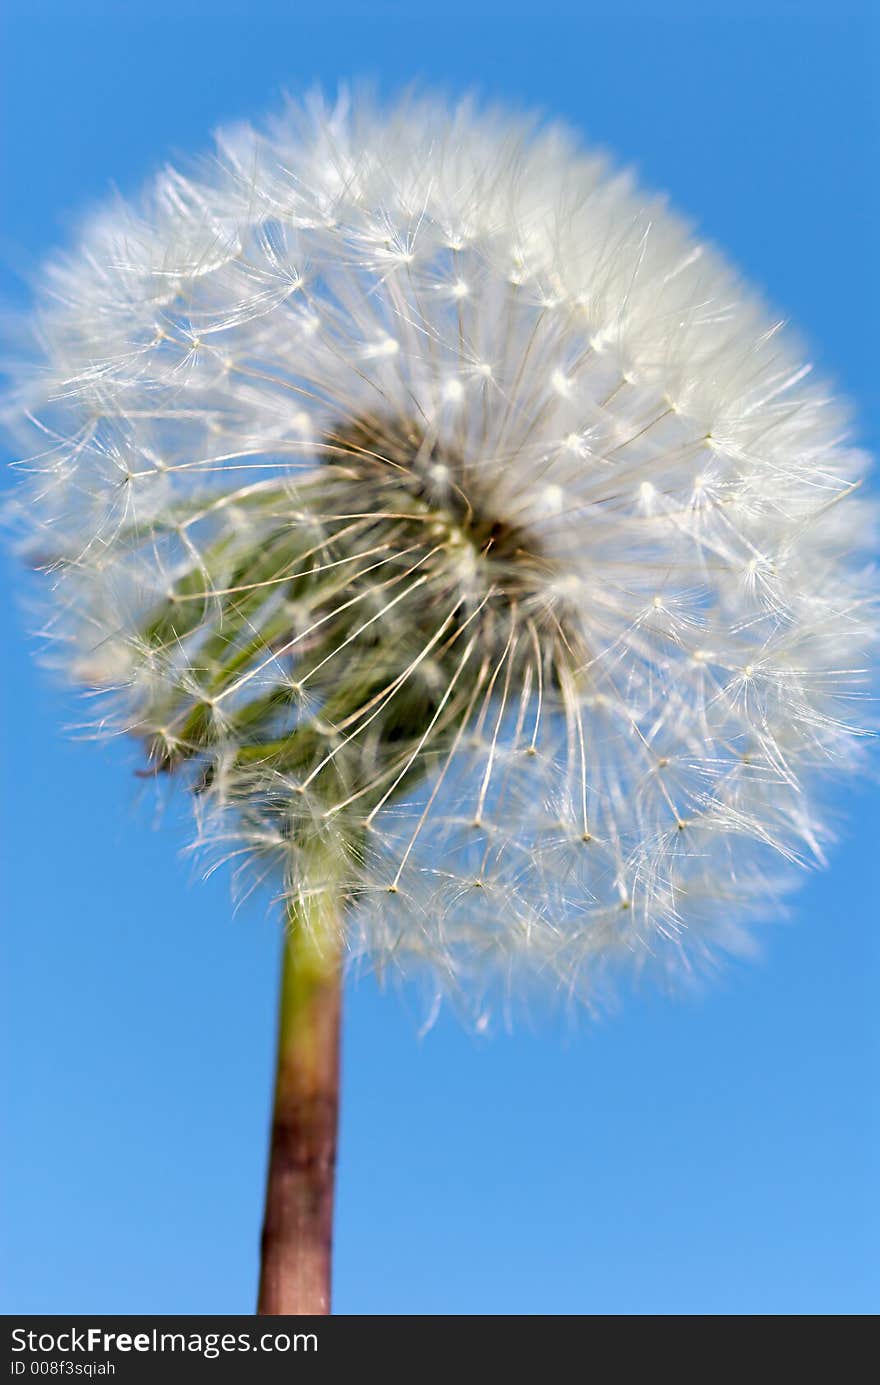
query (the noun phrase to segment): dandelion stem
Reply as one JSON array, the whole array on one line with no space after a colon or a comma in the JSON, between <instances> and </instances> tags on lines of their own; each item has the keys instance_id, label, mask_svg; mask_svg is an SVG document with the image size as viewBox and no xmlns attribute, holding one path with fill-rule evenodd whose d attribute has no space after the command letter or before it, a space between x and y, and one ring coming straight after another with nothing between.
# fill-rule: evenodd
<instances>
[{"instance_id":1,"label":"dandelion stem","mask_svg":"<svg viewBox=\"0 0 880 1385\"><path fill-rule=\"evenodd\" d=\"M270 1153L262 1240L258 1313L268 1315L321 1315L330 1313L331 1257L339 1082L339 1037L341 1002L341 937L336 889L325 884L306 898L299 897L289 905L289 925L284 938L280 991L277 1064Z\"/></svg>"}]
</instances>

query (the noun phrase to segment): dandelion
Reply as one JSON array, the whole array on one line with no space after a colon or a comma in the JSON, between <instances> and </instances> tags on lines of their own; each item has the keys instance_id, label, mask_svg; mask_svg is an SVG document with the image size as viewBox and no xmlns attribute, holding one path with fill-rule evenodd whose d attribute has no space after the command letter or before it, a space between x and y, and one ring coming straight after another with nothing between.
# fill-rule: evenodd
<instances>
[{"instance_id":1,"label":"dandelion","mask_svg":"<svg viewBox=\"0 0 880 1385\"><path fill-rule=\"evenodd\" d=\"M186 175L168 168L135 204L115 203L85 227L78 249L47 266L36 319L40 358L20 379L31 475L22 504L31 550L53 576L48 624L60 662L100 698L100 727L141 738L152 774L184 776L194 793L200 842L279 888L286 912L278 1071L259 1311L327 1311L338 1053L339 978L346 955L420 971L480 1018L491 998L537 982L594 1001L607 975L627 968L674 976L743 941L742 923L777 898L795 864L821 859L827 834L812 800L814 774L858 761L857 699L870 640L872 588L863 554L872 514L856 491L866 460L847 443L846 417L791 341L723 262L661 204L561 132L474 107L414 98L387 112L347 99L292 105L260 132L244 126L220 133L215 156Z\"/></svg>"}]
</instances>

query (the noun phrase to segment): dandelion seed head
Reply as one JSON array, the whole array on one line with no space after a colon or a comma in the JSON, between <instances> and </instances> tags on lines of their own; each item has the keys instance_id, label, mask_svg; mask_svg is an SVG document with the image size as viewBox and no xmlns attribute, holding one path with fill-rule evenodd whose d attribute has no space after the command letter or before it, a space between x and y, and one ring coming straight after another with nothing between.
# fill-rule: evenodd
<instances>
[{"instance_id":1,"label":"dandelion seed head","mask_svg":"<svg viewBox=\"0 0 880 1385\"><path fill-rule=\"evenodd\" d=\"M766 913L800 863L821 859L827 835L813 800L819 773L855 766L875 588L866 566L874 513L857 489L866 460L849 442L845 409L810 374L795 343L720 258L665 208L560 130L419 97L386 111L346 97L292 104L264 127L222 131L215 157L186 174L166 169L136 203L116 203L87 223L78 247L48 265L35 316L37 360L21 372L16 417L29 438L22 506L29 547L51 574L50 629L58 658L76 680L102 693L101 726L141 737L152 769L190 777L201 842L305 899L316 839L342 856L350 951L384 966L426 965L441 988L474 997L529 976L591 998L607 971L649 968L672 977L743 941L740 923Z\"/></svg>"}]
</instances>

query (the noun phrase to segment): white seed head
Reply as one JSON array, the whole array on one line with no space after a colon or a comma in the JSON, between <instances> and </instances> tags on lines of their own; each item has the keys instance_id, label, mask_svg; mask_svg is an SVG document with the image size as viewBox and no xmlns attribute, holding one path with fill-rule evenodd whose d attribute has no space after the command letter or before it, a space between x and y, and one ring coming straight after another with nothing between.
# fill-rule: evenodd
<instances>
[{"instance_id":1,"label":"white seed head","mask_svg":"<svg viewBox=\"0 0 880 1385\"><path fill-rule=\"evenodd\" d=\"M40 360L21 374L18 416L33 435L23 508L32 549L52 572L51 627L71 674L105 695L101 724L142 736L157 769L190 772L201 838L277 873L293 896L306 890L316 841L343 858L350 951L384 962L425 962L444 986L471 994L526 972L590 995L608 968L653 964L669 974L737 941L742 920L767 911L793 863L821 857L824 834L812 802L816 772L855 764L859 742L853 711L871 638L873 589L864 561L874 515L856 488L866 460L848 444L844 413L824 387L811 383L797 347L723 262L663 207L557 129L542 130L500 114L416 98L388 112L347 100L291 106L260 131L244 126L220 134L215 157L186 176L169 169L133 205L115 204L87 224L78 248L46 267L36 318Z\"/></svg>"}]
</instances>

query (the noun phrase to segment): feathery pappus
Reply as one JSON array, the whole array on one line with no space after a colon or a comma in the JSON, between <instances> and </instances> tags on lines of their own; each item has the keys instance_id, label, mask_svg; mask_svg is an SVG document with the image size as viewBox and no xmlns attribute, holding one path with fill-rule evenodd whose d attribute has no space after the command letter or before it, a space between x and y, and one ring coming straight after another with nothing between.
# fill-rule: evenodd
<instances>
[{"instance_id":1,"label":"feathery pappus","mask_svg":"<svg viewBox=\"0 0 880 1385\"><path fill-rule=\"evenodd\" d=\"M821 859L826 834L812 795L822 772L855 767L861 743L857 710L873 635L872 508L857 490L866 458L848 442L846 410L811 376L797 344L723 261L663 205L564 131L475 105L415 97L388 108L346 96L293 103L259 130L245 125L220 132L215 153L186 174L166 168L136 201L114 203L87 222L77 248L47 266L35 315L38 355L18 380L29 475L22 501L28 543L53 577L47 606L56 655L74 680L101 694L101 727L141 737L154 770L187 776L197 809L199 840L268 877L301 904L331 884L347 898L347 947L377 963L426 964L442 989L473 995L531 977L591 998L607 971L651 965L670 975L743 940L742 923L769 910L798 863Z\"/></svg>"}]
</instances>

